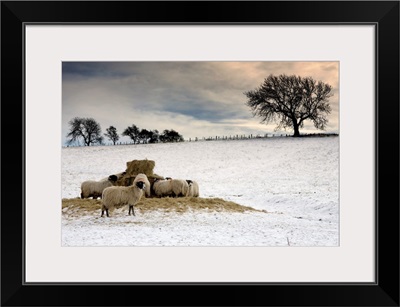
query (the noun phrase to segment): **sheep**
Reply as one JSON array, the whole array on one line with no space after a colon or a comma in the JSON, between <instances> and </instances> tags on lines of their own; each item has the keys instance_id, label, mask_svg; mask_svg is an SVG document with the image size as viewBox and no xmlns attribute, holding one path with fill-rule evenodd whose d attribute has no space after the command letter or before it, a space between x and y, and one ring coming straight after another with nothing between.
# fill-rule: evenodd
<instances>
[{"instance_id":1,"label":"sheep","mask_svg":"<svg viewBox=\"0 0 400 307\"><path fill-rule=\"evenodd\" d=\"M132 210L133 216L135 216L134 205L140 200L143 195L146 188L146 182L148 182L148 177L144 174L138 174L133 182L131 186L114 186L105 188L102 195L102 208L101 217L105 216L104 215L104 210L109 218L109 214L108 210L114 206L119 206L128 205L129 209L128 215L130 215Z\"/></svg>"},{"instance_id":2,"label":"sheep","mask_svg":"<svg viewBox=\"0 0 400 307\"><path fill-rule=\"evenodd\" d=\"M151 192L150 187L151 189L151 185L149 181L147 176L144 174L138 174L135 178L136 181L142 181L144 182L146 187L145 189L145 193L147 197L150 197Z\"/></svg>"},{"instance_id":3,"label":"sheep","mask_svg":"<svg viewBox=\"0 0 400 307\"><path fill-rule=\"evenodd\" d=\"M186 180L189 186L189 191L187 196L192 197L199 197L199 187L197 182L192 180Z\"/></svg>"},{"instance_id":4,"label":"sheep","mask_svg":"<svg viewBox=\"0 0 400 307\"><path fill-rule=\"evenodd\" d=\"M176 179L171 179L170 177L166 177L170 179L160 180L156 180L154 184L153 183L153 188L155 195L159 197L170 196L180 197L181 196L186 197L189 191L189 186L186 180Z\"/></svg>"},{"instance_id":5,"label":"sheep","mask_svg":"<svg viewBox=\"0 0 400 307\"><path fill-rule=\"evenodd\" d=\"M188 196L189 188L189 186L186 180L176 179L171 179L172 191L176 198L177 197L183 196L182 197Z\"/></svg>"},{"instance_id":6,"label":"sheep","mask_svg":"<svg viewBox=\"0 0 400 307\"><path fill-rule=\"evenodd\" d=\"M159 197L168 196L172 195L172 188L171 181L170 179L166 179L160 180L162 179L156 179L153 184L153 190L155 195Z\"/></svg>"},{"instance_id":7,"label":"sheep","mask_svg":"<svg viewBox=\"0 0 400 307\"><path fill-rule=\"evenodd\" d=\"M85 181L81 183L81 193L80 195L82 199L92 197L93 199L97 199L98 197L102 198L102 193L105 188L115 185L118 179L119 179L126 173L124 172L113 175L111 175L98 181L91 180Z\"/></svg>"}]
</instances>

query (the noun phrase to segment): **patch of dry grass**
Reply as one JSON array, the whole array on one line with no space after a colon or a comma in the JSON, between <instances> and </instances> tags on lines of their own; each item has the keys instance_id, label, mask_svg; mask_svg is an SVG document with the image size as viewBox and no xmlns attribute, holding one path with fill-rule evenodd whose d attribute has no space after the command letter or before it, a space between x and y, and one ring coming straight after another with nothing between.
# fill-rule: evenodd
<instances>
[{"instance_id":1,"label":"patch of dry grass","mask_svg":"<svg viewBox=\"0 0 400 307\"><path fill-rule=\"evenodd\" d=\"M178 198L167 197L161 198L143 198L136 204L135 208L140 210L141 212L145 212L157 210L162 210L168 212L176 212L183 213L189 210L201 210L233 212L244 212L248 211L267 212L264 210L258 210L251 207L243 206L239 204L219 198L182 197ZM62 206L63 212L67 210L70 212L84 211L87 213L91 213L94 211L101 211L101 199L95 200L89 199L72 198L74 199L62 199Z\"/></svg>"}]
</instances>

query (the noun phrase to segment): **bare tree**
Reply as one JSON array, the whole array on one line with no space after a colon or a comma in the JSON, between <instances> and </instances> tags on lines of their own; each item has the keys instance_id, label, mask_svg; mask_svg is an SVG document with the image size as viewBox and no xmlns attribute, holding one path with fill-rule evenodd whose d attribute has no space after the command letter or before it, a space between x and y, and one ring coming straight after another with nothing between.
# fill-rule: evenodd
<instances>
[{"instance_id":1,"label":"bare tree","mask_svg":"<svg viewBox=\"0 0 400 307\"><path fill-rule=\"evenodd\" d=\"M134 144L138 143L140 130L136 125L133 124L132 126L128 127L123 131L122 135L124 136L128 136L133 140Z\"/></svg>"},{"instance_id":2,"label":"bare tree","mask_svg":"<svg viewBox=\"0 0 400 307\"><path fill-rule=\"evenodd\" d=\"M248 91L244 93L248 99L246 105L250 107L254 116L260 116L262 123L278 122L276 129L292 127L294 131L293 137L299 137L300 133L299 129L303 127L304 121L309 120L313 122L314 126L318 129L324 130L328 121L327 116L331 112L331 108L329 104L329 98L334 95L331 93L332 87L320 81L316 81L311 77L302 77L293 75L289 76L283 74L278 76L269 75L259 87L252 91Z\"/></svg>"},{"instance_id":3,"label":"bare tree","mask_svg":"<svg viewBox=\"0 0 400 307\"><path fill-rule=\"evenodd\" d=\"M70 131L67 135L67 143L70 144L81 139L82 139L85 146L89 146L95 144L102 144L103 138L101 135L101 128L99 124L92 118L85 118L75 117L69 121Z\"/></svg>"},{"instance_id":4,"label":"bare tree","mask_svg":"<svg viewBox=\"0 0 400 307\"><path fill-rule=\"evenodd\" d=\"M107 131L104 135L113 142L113 144L114 146L119 139L119 136L117 132L117 129L113 126L111 126L105 130Z\"/></svg>"},{"instance_id":5,"label":"bare tree","mask_svg":"<svg viewBox=\"0 0 400 307\"><path fill-rule=\"evenodd\" d=\"M151 130L149 134L150 136L149 144L150 143L158 143L159 141L159 132L156 128L155 130Z\"/></svg>"},{"instance_id":6,"label":"bare tree","mask_svg":"<svg viewBox=\"0 0 400 307\"><path fill-rule=\"evenodd\" d=\"M171 130L165 129L163 132L159 137L161 142L183 142L184 140L183 136L176 131L172 129Z\"/></svg>"},{"instance_id":7,"label":"bare tree","mask_svg":"<svg viewBox=\"0 0 400 307\"><path fill-rule=\"evenodd\" d=\"M149 140L151 137L151 132L146 129L141 129L141 130L138 135L139 141L142 141L143 144L147 144Z\"/></svg>"}]
</instances>

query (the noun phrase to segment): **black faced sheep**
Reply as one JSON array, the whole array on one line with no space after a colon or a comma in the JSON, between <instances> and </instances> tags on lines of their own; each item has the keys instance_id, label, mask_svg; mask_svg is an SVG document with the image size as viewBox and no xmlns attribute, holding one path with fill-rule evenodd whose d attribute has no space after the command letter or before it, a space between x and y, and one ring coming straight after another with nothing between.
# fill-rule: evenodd
<instances>
[{"instance_id":1,"label":"black faced sheep","mask_svg":"<svg viewBox=\"0 0 400 307\"><path fill-rule=\"evenodd\" d=\"M199 187L197 182L192 180L186 180L189 186L189 190L188 195L190 197L199 197Z\"/></svg>"},{"instance_id":2,"label":"black faced sheep","mask_svg":"<svg viewBox=\"0 0 400 307\"><path fill-rule=\"evenodd\" d=\"M109 218L109 209L115 206L129 205L129 210L128 214L130 215L132 209L133 216L135 214L134 209L134 205L139 201L143 194L146 187L145 181L149 182L145 174L138 174L133 182L132 186L114 186L105 188L102 195L102 210L101 217L105 216L104 215L104 210Z\"/></svg>"},{"instance_id":3,"label":"black faced sheep","mask_svg":"<svg viewBox=\"0 0 400 307\"><path fill-rule=\"evenodd\" d=\"M80 195L82 199L91 197L96 200L99 196L101 199L103 190L108 187L113 186L116 184L117 180L121 178L125 173L126 172L124 172L113 175L111 175L106 178L102 179L98 181L90 180L82 182L81 187L81 193Z\"/></svg>"}]
</instances>

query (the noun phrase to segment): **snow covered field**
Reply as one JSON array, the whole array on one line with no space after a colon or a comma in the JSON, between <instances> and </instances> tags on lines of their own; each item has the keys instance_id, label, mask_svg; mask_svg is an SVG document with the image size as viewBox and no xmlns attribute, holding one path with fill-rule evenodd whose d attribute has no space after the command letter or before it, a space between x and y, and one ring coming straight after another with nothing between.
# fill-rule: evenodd
<instances>
[{"instance_id":1,"label":"snow covered field","mask_svg":"<svg viewBox=\"0 0 400 307\"><path fill-rule=\"evenodd\" d=\"M197 180L200 187L200 198L221 198L268 212L238 212L192 211L184 213L168 213L163 211L141 212L137 211L135 217L128 216L126 208L116 209L111 218L100 218L100 211L79 217L62 212L62 246L303 246L339 246L339 137L283 138L274 138L243 140L187 142L183 143L84 147L62 148L62 198L79 198L81 182L87 180L98 180L111 174L125 171L127 161L144 159L155 160L154 173L166 177Z\"/></svg>"}]
</instances>

